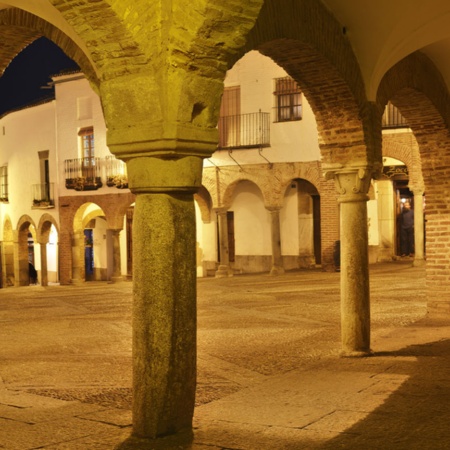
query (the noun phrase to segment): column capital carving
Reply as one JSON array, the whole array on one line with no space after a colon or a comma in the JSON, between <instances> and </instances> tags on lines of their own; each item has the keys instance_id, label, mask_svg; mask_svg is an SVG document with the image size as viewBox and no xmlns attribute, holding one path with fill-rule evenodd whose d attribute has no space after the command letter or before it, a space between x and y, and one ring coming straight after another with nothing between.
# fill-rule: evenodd
<instances>
[{"instance_id":1,"label":"column capital carving","mask_svg":"<svg viewBox=\"0 0 450 450\"><path fill-rule=\"evenodd\" d=\"M325 172L326 179L334 179L337 191L339 195L338 199L338 203L367 201L369 199L368 194L369 189L372 176L371 177L372 172L368 166L350 166L330 169Z\"/></svg>"},{"instance_id":2,"label":"column capital carving","mask_svg":"<svg viewBox=\"0 0 450 450\"><path fill-rule=\"evenodd\" d=\"M220 215L221 214L226 214L229 209L228 207L223 206L221 207L215 207L214 206L213 211L217 213L216 214Z\"/></svg>"},{"instance_id":3,"label":"column capital carving","mask_svg":"<svg viewBox=\"0 0 450 450\"><path fill-rule=\"evenodd\" d=\"M414 196L423 196L425 192L425 187L423 186L413 185L408 186L412 193L413 191Z\"/></svg>"},{"instance_id":4,"label":"column capital carving","mask_svg":"<svg viewBox=\"0 0 450 450\"><path fill-rule=\"evenodd\" d=\"M282 206L278 205L272 205L264 207L271 213L279 212L282 208Z\"/></svg>"}]
</instances>

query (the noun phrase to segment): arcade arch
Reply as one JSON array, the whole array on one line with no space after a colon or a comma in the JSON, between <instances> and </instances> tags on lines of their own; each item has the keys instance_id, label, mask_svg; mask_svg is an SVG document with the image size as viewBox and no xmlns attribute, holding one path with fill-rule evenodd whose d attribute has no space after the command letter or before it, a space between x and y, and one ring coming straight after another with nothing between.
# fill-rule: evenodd
<instances>
[{"instance_id":1,"label":"arcade arch","mask_svg":"<svg viewBox=\"0 0 450 450\"><path fill-rule=\"evenodd\" d=\"M201 159L211 154L217 143L216 124L223 78L228 63L248 49L257 49L275 59L300 84L316 113L324 166L329 178L321 183L320 190L323 209L334 206L332 181L336 182L340 207L341 227L335 216L323 239L323 259L329 262L339 228L344 267L342 271L343 354L364 355L370 353L369 287L367 261L367 201L371 177L381 169L381 108L391 99L411 125L423 156L424 181L427 191L428 228L435 232L449 224L447 169L450 163L448 124L449 95L436 70L426 73L427 85L414 85L431 65L415 55L396 65L380 86L380 98L374 103L367 101L361 71L344 28L321 3L313 0L295 1L263 0L216 8L213 2L206 2L204 10L192 16L190 27L184 27L186 3L179 1L169 18L159 2L114 2L90 2L88 15L83 1L68 7L66 2L39 3L42 7L36 12L38 2L8 2L22 5L67 32L92 62L105 112L110 148L117 155L127 160L131 189L136 195L136 275L135 306L143 320L135 321L133 334L136 346L133 418L135 435L152 438L191 428L195 393L195 303L194 252L195 246L193 194L201 182ZM438 261L448 260L449 250L437 238L429 240L428 279L430 307L449 310L440 276L447 281L448 265L438 265ZM71 220L61 219L61 238L65 256L71 260L61 273L66 283L80 266L72 267L70 243L82 237L71 235L75 228ZM32 223L26 220L17 228L19 242ZM157 330L159 339L149 339L148 330ZM221 211L226 204L221 200L213 205ZM17 284L22 278L19 266L15 272ZM265 203L254 193L256 206ZM167 239L145 239L162 234ZM186 263L175 265L175 255ZM111 27L102 26L106 16ZM162 329L161 322L174 326ZM17 262L23 249L18 246ZM161 351L160 341L166 344Z\"/></svg>"},{"instance_id":2,"label":"arcade arch","mask_svg":"<svg viewBox=\"0 0 450 450\"><path fill-rule=\"evenodd\" d=\"M30 272L29 263L34 265L35 259L35 249L34 244L36 241L36 227L32 218L28 215L24 215L19 219L15 233L14 258L14 270L15 286L26 286L30 284Z\"/></svg>"}]
</instances>

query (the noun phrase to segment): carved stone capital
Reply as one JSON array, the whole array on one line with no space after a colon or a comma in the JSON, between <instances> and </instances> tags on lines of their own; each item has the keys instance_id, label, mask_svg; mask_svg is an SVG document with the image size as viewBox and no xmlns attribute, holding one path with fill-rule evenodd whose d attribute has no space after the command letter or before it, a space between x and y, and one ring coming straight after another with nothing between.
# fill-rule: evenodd
<instances>
[{"instance_id":1,"label":"carved stone capital","mask_svg":"<svg viewBox=\"0 0 450 450\"><path fill-rule=\"evenodd\" d=\"M366 201L369 199L368 195L371 179L371 172L368 167L348 167L329 171L325 176L329 179L334 178L337 191L339 195L338 199L339 203L354 202Z\"/></svg>"}]
</instances>

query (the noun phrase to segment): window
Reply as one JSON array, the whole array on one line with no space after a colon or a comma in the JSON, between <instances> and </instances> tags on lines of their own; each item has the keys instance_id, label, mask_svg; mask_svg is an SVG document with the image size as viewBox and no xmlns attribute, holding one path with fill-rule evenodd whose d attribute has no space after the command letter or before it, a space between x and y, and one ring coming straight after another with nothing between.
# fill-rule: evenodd
<instances>
[{"instance_id":1,"label":"window","mask_svg":"<svg viewBox=\"0 0 450 450\"><path fill-rule=\"evenodd\" d=\"M274 93L275 99L275 122L279 122L301 120L302 116L302 95L300 89L295 81L291 77L275 78L275 89Z\"/></svg>"},{"instance_id":2,"label":"window","mask_svg":"<svg viewBox=\"0 0 450 450\"><path fill-rule=\"evenodd\" d=\"M222 98L218 128L219 128L219 148L235 147L239 146L240 140L241 119L240 86L235 86L233 87L225 87Z\"/></svg>"},{"instance_id":3,"label":"window","mask_svg":"<svg viewBox=\"0 0 450 450\"><path fill-rule=\"evenodd\" d=\"M82 157L87 158L93 158L94 156L94 136L93 127L88 127L90 128L84 128L80 130L78 134L81 138L82 144Z\"/></svg>"},{"instance_id":4,"label":"window","mask_svg":"<svg viewBox=\"0 0 450 450\"><path fill-rule=\"evenodd\" d=\"M8 168L5 164L5 166L0 167L0 201L5 202L9 201L8 200Z\"/></svg>"},{"instance_id":5,"label":"window","mask_svg":"<svg viewBox=\"0 0 450 450\"><path fill-rule=\"evenodd\" d=\"M82 172L83 176L87 178L91 178L94 176L95 168L94 142L94 134L93 127L81 129L78 133L81 139L82 165Z\"/></svg>"}]
</instances>

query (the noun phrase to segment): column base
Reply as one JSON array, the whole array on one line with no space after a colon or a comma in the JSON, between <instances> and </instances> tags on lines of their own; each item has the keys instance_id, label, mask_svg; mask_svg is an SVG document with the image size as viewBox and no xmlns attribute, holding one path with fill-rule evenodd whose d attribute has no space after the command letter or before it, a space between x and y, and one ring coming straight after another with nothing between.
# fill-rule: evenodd
<instances>
[{"instance_id":1,"label":"column base","mask_svg":"<svg viewBox=\"0 0 450 450\"><path fill-rule=\"evenodd\" d=\"M271 269L270 274L271 276L275 276L284 274L285 272L284 268L279 266L273 266Z\"/></svg>"},{"instance_id":2,"label":"column base","mask_svg":"<svg viewBox=\"0 0 450 450\"><path fill-rule=\"evenodd\" d=\"M110 284L112 284L124 281L123 277L121 276L117 277L111 277L110 281L109 279L108 282Z\"/></svg>"},{"instance_id":3,"label":"column base","mask_svg":"<svg viewBox=\"0 0 450 450\"><path fill-rule=\"evenodd\" d=\"M143 438L132 435L123 442L115 447L115 450L132 450L141 449L164 450L170 448L189 448L193 440L193 434L192 430L186 430L173 435L154 439L148 438Z\"/></svg>"},{"instance_id":4,"label":"column base","mask_svg":"<svg viewBox=\"0 0 450 450\"><path fill-rule=\"evenodd\" d=\"M215 277L218 278L230 277L233 276L233 273L229 266L224 265L220 265L215 273Z\"/></svg>"},{"instance_id":5,"label":"column base","mask_svg":"<svg viewBox=\"0 0 450 450\"><path fill-rule=\"evenodd\" d=\"M340 357L347 358L359 358L372 356L375 353L371 350L365 351L356 351L346 350L342 350L340 353Z\"/></svg>"},{"instance_id":6,"label":"column base","mask_svg":"<svg viewBox=\"0 0 450 450\"><path fill-rule=\"evenodd\" d=\"M415 258L413 262L413 266L416 267L422 267L426 265L426 260L424 259L417 259Z\"/></svg>"}]
</instances>

